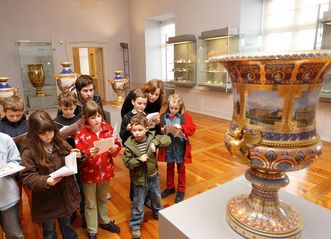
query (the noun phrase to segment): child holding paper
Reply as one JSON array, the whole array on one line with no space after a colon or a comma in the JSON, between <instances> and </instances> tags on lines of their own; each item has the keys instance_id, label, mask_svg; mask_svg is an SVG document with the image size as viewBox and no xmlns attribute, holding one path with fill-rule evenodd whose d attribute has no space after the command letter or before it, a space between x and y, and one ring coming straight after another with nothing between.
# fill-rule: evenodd
<instances>
[{"instance_id":1,"label":"child holding paper","mask_svg":"<svg viewBox=\"0 0 331 239\"><path fill-rule=\"evenodd\" d=\"M23 143L22 148L22 165L26 168L20 172L19 176L24 186L28 187L32 192L32 207L31 211L33 223L41 223L44 238L57 238L56 233L56 219L58 222L62 233L62 237L66 239L74 239L78 238L75 230L71 227L70 218L71 214L76 210L79 205L80 199L78 188L73 176L52 178L50 174L65 165L64 160L66 155L70 154L71 148L69 144L60 137L58 129L56 125L47 112L43 111L36 111L29 116L28 125L28 131L26 139Z\"/></svg>"},{"instance_id":2,"label":"child holding paper","mask_svg":"<svg viewBox=\"0 0 331 239\"><path fill-rule=\"evenodd\" d=\"M83 115L85 119L85 125L76 135L76 146L81 152L85 154L86 158L81 168L81 177L83 184L83 189L85 197L85 212L88 234L89 232L88 238L93 239L97 238L98 223L100 223L100 227L111 232L116 233L120 233L120 228L116 225L114 221L111 221L108 215L108 204L106 196L110 182L110 180L114 175L113 157L115 157L121 149L121 145L114 136L113 129L102 117L102 111L98 104L92 100L89 100L83 107ZM95 142L99 144L101 139L101 141L113 137L113 145L109 144L107 151L100 153L101 149L95 146Z\"/></svg>"}]
</instances>

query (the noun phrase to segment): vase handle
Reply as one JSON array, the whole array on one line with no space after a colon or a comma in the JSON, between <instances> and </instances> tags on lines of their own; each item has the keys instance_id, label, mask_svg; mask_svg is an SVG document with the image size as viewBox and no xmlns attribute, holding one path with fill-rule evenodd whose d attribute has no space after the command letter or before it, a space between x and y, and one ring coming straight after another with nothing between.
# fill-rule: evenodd
<instances>
[{"instance_id":1,"label":"vase handle","mask_svg":"<svg viewBox=\"0 0 331 239\"><path fill-rule=\"evenodd\" d=\"M238 128L237 128L233 131L229 131L228 129L228 134L233 138L230 142L230 151L234 158L247 164L250 160L249 159L249 149L248 145L256 145L260 143L262 139L262 135L260 131L261 130L256 130L248 132L246 129Z\"/></svg>"}]
</instances>

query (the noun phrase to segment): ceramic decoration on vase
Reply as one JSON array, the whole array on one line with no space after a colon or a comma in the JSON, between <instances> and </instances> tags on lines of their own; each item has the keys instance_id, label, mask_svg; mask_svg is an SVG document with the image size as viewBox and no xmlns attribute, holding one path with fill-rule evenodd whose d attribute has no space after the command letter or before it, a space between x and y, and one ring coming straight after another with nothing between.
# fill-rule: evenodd
<instances>
[{"instance_id":1,"label":"ceramic decoration on vase","mask_svg":"<svg viewBox=\"0 0 331 239\"><path fill-rule=\"evenodd\" d=\"M0 77L0 103L2 106L5 100L5 99L11 96L15 95L18 89L12 87L7 83L10 78L8 77Z\"/></svg>"},{"instance_id":2,"label":"ceramic decoration on vase","mask_svg":"<svg viewBox=\"0 0 331 239\"><path fill-rule=\"evenodd\" d=\"M40 97L45 95L42 89L43 85L44 87L45 80L45 76L43 66L42 64L28 64L28 76L31 83L36 89L36 93L35 96Z\"/></svg>"},{"instance_id":3,"label":"ceramic decoration on vase","mask_svg":"<svg viewBox=\"0 0 331 239\"><path fill-rule=\"evenodd\" d=\"M234 158L250 166L245 175L252 185L251 195L241 195L235 196L227 203L227 222L234 230L246 238L284 238L289 239L300 238L303 227L303 219L295 209L296 207L278 199L278 190L290 183L286 172L294 171L306 168L316 160L322 149L319 136L316 130L316 110L323 81L323 77L331 67L331 51L308 51L276 53L251 53L231 55L224 55L210 58L209 62L218 62L224 65L231 77L233 88L233 114L232 121L225 137L225 145Z\"/></svg>"},{"instance_id":4,"label":"ceramic decoration on vase","mask_svg":"<svg viewBox=\"0 0 331 239\"><path fill-rule=\"evenodd\" d=\"M122 105L124 101L123 95L126 89L126 87L128 80L122 76L122 71L115 71L115 77L111 80L109 80L110 84L111 84L112 88L117 95L117 99L116 100L112 102L112 105L117 108L120 108Z\"/></svg>"},{"instance_id":5,"label":"ceramic decoration on vase","mask_svg":"<svg viewBox=\"0 0 331 239\"><path fill-rule=\"evenodd\" d=\"M61 64L63 68L61 72L58 74L54 74L53 76L57 83L58 88L63 92L67 91L72 87L73 87L78 76L78 74L73 72L71 68L72 63L70 62L62 62Z\"/></svg>"}]
</instances>

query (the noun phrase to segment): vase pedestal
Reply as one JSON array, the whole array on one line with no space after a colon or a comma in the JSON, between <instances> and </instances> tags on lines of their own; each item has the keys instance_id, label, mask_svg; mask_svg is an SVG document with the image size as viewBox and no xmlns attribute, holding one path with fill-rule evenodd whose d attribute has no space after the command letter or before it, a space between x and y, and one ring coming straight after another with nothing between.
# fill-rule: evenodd
<instances>
[{"instance_id":1,"label":"vase pedestal","mask_svg":"<svg viewBox=\"0 0 331 239\"><path fill-rule=\"evenodd\" d=\"M166 239L170 238L183 239L218 238L227 239L243 239L243 237L234 231L228 224L226 220L226 206L233 196L233 191L237 194L249 194L251 190L251 185L243 176L223 184L190 198L186 199L182 202L163 209L159 214L159 239ZM331 231L330 225L331 217L331 211L313 203L289 193L281 189L279 193L280 198L292 205L298 210L304 219L304 226L302 233L301 239L311 239L315 238L322 239L329 239Z\"/></svg>"}]
</instances>

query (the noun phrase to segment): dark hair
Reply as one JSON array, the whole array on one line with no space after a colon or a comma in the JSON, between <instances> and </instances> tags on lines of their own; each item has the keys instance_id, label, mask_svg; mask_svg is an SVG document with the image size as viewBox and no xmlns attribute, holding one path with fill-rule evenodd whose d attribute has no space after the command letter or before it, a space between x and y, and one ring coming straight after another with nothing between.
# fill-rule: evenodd
<instances>
[{"instance_id":1,"label":"dark hair","mask_svg":"<svg viewBox=\"0 0 331 239\"><path fill-rule=\"evenodd\" d=\"M136 99L140 97L143 98L147 98L147 94L142 90L144 89L138 89L140 88L136 89L135 89L132 94L132 100L135 101L136 101Z\"/></svg>"},{"instance_id":2,"label":"dark hair","mask_svg":"<svg viewBox=\"0 0 331 239\"><path fill-rule=\"evenodd\" d=\"M61 92L58 97L58 105L61 106L67 107L76 106L78 101L76 94L73 92L68 91L64 92Z\"/></svg>"},{"instance_id":3,"label":"dark hair","mask_svg":"<svg viewBox=\"0 0 331 239\"><path fill-rule=\"evenodd\" d=\"M94 89L95 89L95 85L92 77L88 75L81 75L76 79L75 83L75 87L78 94L84 87L85 87L91 84L92 84Z\"/></svg>"},{"instance_id":4,"label":"dark hair","mask_svg":"<svg viewBox=\"0 0 331 239\"><path fill-rule=\"evenodd\" d=\"M140 125L146 127L144 128L148 128L148 121L145 115L139 113L135 115L131 118L131 124L132 126L136 125Z\"/></svg>"},{"instance_id":5,"label":"dark hair","mask_svg":"<svg viewBox=\"0 0 331 239\"><path fill-rule=\"evenodd\" d=\"M22 99L18 96L14 95L5 100L3 106L3 111L9 110L16 111L23 111L24 109L24 103Z\"/></svg>"},{"instance_id":6,"label":"dark hair","mask_svg":"<svg viewBox=\"0 0 331 239\"><path fill-rule=\"evenodd\" d=\"M48 157L48 154L45 149L42 141L39 137L39 134L43 133L47 131L54 131L54 136L52 140L53 146L55 151L56 151L61 155L66 155L70 152L68 146L66 146L65 141L61 137L58 129L55 123L47 112L41 110L37 110L31 114L28 120L28 130L26 139L23 144L22 153L28 149L32 151L35 160L37 164L47 167L54 166L54 162L53 162L52 158Z\"/></svg>"},{"instance_id":7,"label":"dark hair","mask_svg":"<svg viewBox=\"0 0 331 239\"><path fill-rule=\"evenodd\" d=\"M160 95L157 101L160 105L163 103L164 97L164 85L162 81L157 79L152 79L145 83L143 88L145 93L152 93L156 91L158 89L160 89Z\"/></svg>"},{"instance_id":8,"label":"dark hair","mask_svg":"<svg viewBox=\"0 0 331 239\"><path fill-rule=\"evenodd\" d=\"M88 119L88 118L93 116L97 114L98 112L103 118L103 113L100 107L95 101L91 100L89 100L85 105L84 103L83 109L83 113L85 121L85 123Z\"/></svg>"}]
</instances>

